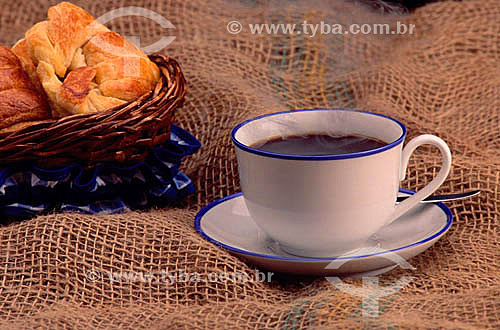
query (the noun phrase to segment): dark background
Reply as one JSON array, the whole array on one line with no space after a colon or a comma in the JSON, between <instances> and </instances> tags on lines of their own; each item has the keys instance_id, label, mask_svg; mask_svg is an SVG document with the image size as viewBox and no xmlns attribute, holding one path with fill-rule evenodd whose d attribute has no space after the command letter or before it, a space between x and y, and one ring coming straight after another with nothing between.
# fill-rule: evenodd
<instances>
[{"instance_id":1,"label":"dark background","mask_svg":"<svg viewBox=\"0 0 500 330\"><path fill-rule=\"evenodd\" d=\"M428 3L440 1L441 0L384 0L380 1L374 0L361 0L374 8L389 12L395 8L399 7L401 8L405 8L411 11Z\"/></svg>"}]
</instances>

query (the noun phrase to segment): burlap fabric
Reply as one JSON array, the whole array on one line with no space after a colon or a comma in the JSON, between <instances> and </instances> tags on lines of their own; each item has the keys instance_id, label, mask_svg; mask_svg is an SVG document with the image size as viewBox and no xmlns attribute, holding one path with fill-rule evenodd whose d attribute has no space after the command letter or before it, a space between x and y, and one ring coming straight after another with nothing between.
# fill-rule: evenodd
<instances>
[{"instance_id":1,"label":"burlap fabric","mask_svg":"<svg viewBox=\"0 0 500 330\"><path fill-rule=\"evenodd\" d=\"M76 2L97 16L119 7L138 6L150 9L168 18L177 29L164 29L149 19L129 16L113 20L109 27L125 35L140 35L143 46L151 44L165 34L176 36L176 40L163 51L181 63L189 84L187 104L178 114L177 123L198 137L204 145L200 152L186 161L183 168L196 184L198 192L184 203L164 209L110 216L93 216L56 214L0 227L0 325L5 328L55 327L248 328L452 328L500 328L500 240L499 236L500 186L500 5L497 0L434 3L408 16L382 18L354 4L308 2L266 3L251 1L206 1L101 0ZM339 291L323 278L306 278L275 275L270 283L200 282L111 282L105 276L92 282L88 276L89 269L103 272L173 272L181 270L187 273L236 272L255 273L255 268L203 240L193 229L193 218L201 206L239 190L236 162L229 135L234 124L259 114L289 109L315 107L346 107L370 110L392 116L406 123L412 136L423 133L437 134L448 142L454 155L453 170L440 192L456 192L475 188L483 190L480 197L449 203L456 221L449 233L433 247L409 261L417 270L396 270L380 277L381 284L391 283L406 274L415 279L400 292L380 300L379 318L363 318L361 312L361 299ZM402 21L415 24L415 35L365 36L252 35L246 31L234 36L226 31L226 24L233 20L250 23L350 22ZM0 43L10 45L31 25L45 17L50 1L2 0L0 4ZM404 187L416 189L426 184L439 168L440 160L436 150L421 148L411 160Z\"/></svg>"}]
</instances>

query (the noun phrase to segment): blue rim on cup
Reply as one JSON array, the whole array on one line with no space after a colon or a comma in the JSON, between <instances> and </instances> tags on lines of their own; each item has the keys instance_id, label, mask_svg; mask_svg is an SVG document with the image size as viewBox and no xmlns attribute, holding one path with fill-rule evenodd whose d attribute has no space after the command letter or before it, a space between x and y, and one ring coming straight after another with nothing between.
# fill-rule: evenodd
<instances>
[{"instance_id":1,"label":"blue rim on cup","mask_svg":"<svg viewBox=\"0 0 500 330\"><path fill-rule=\"evenodd\" d=\"M231 137L234 144L239 148L245 151L258 155L281 159L298 160L315 160L319 161L324 160L335 160L362 157L382 152L397 146L403 142L407 134L407 129L401 122L391 117L371 112L358 110L342 109L322 109L309 109L293 110L274 113L262 115L245 121L236 126L231 133ZM402 130L401 136L396 140L381 147L366 151L353 153L330 155L294 155L270 152L251 147L239 141L236 137L237 131L244 126L255 121L268 117L277 116L290 113L305 112L311 112L314 111L337 111L362 113L374 116L386 118L394 122L400 126Z\"/></svg>"}]
</instances>

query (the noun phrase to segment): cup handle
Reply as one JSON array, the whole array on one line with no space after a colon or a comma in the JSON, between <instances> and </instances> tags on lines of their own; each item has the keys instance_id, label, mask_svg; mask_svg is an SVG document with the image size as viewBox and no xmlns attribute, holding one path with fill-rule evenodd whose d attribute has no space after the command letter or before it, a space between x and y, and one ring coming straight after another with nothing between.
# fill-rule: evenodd
<instances>
[{"instance_id":1,"label":"cup handle","mask_svg":"<svg viewBox=\"0 0 500 330\"><path fill-rule=\"evenodd\" d=\"M401 166L400 181L404 180L406 176L406 172L409 160L410 157L417 148L422 145L432 145L438 147L442 155L442 167L434 179L430 183L410 197L397 205L394 213L386 224L389 224L408 211L439 188L445 180L450 172L452 159L450 150L446 143L439 137L432 135L424 134L426 135L421 135L411 140L404 148L402 152Z\"/></svg>"}]
</instances>

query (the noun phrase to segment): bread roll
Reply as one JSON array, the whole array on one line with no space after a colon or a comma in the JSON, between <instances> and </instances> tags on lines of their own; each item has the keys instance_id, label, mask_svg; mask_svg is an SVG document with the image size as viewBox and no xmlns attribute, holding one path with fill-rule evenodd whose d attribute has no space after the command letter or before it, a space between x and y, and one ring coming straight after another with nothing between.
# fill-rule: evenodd
<instances>
[{"instance_id":1,"label":"bread roll","mask_svg":"<svg viewBox=\"0 0 500 330\"><path fill-rule=\"evenodd\" d=\"M24 70L19 59L12 51L5 47L0 47L0 132L12 131L14 127L20 129L39 121L50 119L50 110L46 101L43 96L38 92L27 74Z\"/></svg>"},{"instance_id":2,"label":"bread roll","mask_svg":"<svg viewBox=\"0 0 500 330\"><path fill-rule=\"evenodd\" d=\"M24 71L27 73L31 80L37 91L43 95L45 94L43 87L38 77L36 67L31 59L30 55L29 55L25 39L21 39L12 49L12 50L21 61L22 66Z\"/></svg>"},{"instance_id":3,"label":"bread roll","mask_svg":"<svg viewBox=\"0 0 500 330\"><path fill-rule=\"evenodd\" d=\"M19 53L29 56L20 56L27 71L31 72L36 66L36 74L32 79L41 83L51 105L53 117L60 117L75 114L99 112L131 101L153 90L160 78L159 68L138 48L134 44L108 29L84 10L70 3L63 2L49 9L48 20L37 24L27 31L25 40L21 40L17 46Z\"/></svg>"}]
</instances>

